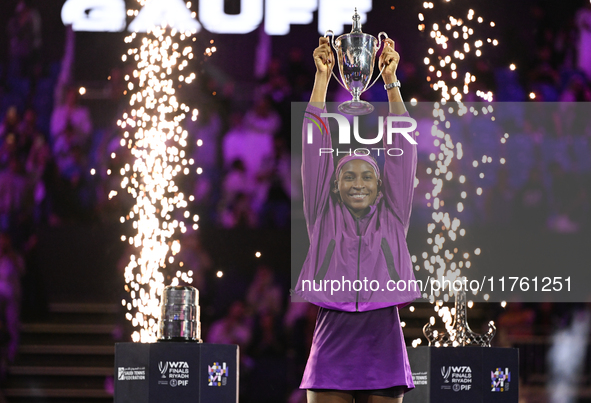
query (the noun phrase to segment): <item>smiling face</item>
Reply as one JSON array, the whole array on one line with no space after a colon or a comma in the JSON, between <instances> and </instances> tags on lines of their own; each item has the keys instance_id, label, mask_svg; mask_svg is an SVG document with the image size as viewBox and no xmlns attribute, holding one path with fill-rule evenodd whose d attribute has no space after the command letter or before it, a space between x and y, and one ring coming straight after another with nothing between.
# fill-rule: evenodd
<instances>
[{"instance_id":1,"label":"smiling face","mask_svg":"<svg viewBox=\"0 0 591 403\"><path fill-rule=\"evenodd\" d=\"M353 159L345 164L342 168L337 182L338 192L343 202L355 217L361 217L369 212L369 206L375 202L378 192L378 180L372 166L366 161L359 159Z\"/></svg>"}]
</instances>

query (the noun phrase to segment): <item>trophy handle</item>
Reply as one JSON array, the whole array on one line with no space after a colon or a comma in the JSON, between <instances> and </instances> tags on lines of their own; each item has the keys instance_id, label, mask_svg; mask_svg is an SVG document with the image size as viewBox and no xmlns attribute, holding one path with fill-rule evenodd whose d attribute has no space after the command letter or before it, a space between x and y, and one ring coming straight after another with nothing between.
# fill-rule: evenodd
<instances>
[{"instance_id":1,"label":"trophy handle","mask_svg":"<svg viewBox=\"0 0 591 403\"><path fill-rule=\"evenodd\" d=\"M381 46L382 42L381 36L383 35L385 38L383 39L387 39L389 38L387 34L387 33L383 32L383 31L378 34L378 43L377 48L378 50Z\"/></svg>"},{"instance_id":2,"label":"trophy handle","mask_svg":"<svg viewBox=\"0 0 591 403\"><path fill-rule=\"evenodd\" d=\"M376 52L381 46L383 41L381 37L384 36L385 38L383 39L387 39L389 38L387 34L387 33L383 32L383 31L378 34L378 43L376 48ZM367 87L363 91L367 90L373 86L381 76L386 66L387 65L383 66L375 80Z\"/></svg>"},{"instance_id":3,"label":"trophy handle","mask_svg":"<svg viewBox=\"0 0 591 403\"><path fill-rule=\"evenodd\" d=\"M337 50L334 43L334 32L331 30L327 30L325 33L324 37L326 38L330 35L331 37L329 41L334 50L337 51Z\"/></svg>"},{"instance_id":4,"label":"trophy handle","mask_svg":"<svg viewBox=\"0 0 591 403\"><path fill-rule=\"evenodd\" d=\"M338 56L338 51L335 46L334 41L334 32L331 30L327 30L325 33L324 37L327 38L330 34L331 38L329 41L331 45L337 54ZM332 75L335 79L345 90L349 91L347 87L341 82L335 74L334 71L334 65L331 71ZM334 57L335 61L336 63L336 57L335 59Z\"/></svg>"}]
</instances>

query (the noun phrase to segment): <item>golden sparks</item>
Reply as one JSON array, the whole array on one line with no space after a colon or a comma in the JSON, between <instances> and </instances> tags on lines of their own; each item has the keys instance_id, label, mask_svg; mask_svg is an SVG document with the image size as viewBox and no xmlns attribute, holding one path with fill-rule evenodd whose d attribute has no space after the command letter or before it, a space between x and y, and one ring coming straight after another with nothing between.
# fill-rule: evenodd
<instances>
[{"instance_id":1,"label":"golden sparks","mask_svg":"<svg viewBox=\"0 0 591 403\"><path fill-rule=\"evenodd\" d=\"M125 288L129 293L129 297L121 302L127 309L126 318L131 321L135 330L132 335L133 342L154 342L156 338L160 298L166 282L175 285L193 282L191 271L185 272L183 263L175 260L181 248L178 236L188 230L184 220L191 220L188 210L188 201L178 184L183 176L190 173L189 166L195 162L187 156L188 133L181 125L185 118L191 117L194 121L199 113L178 99L177 89L182 85L192 83L196 78L196 74L190 71L189 60L194 58L192 46L194 32L181 32L165 25L155 26L146 34L132 33L124 39L129 48L122 56L122 60L134 63L133 74L125 76L127 90L130 96L129 109L118 122L123 133L121 148L133 158L133 164L126 164L119 172L122 178L120 188L132 196L135 203L128 213L119 220L123 223L130 221L134 231L134 236L122 236L121 240L127 242L135 248L125 269ZM197 230L198 216L194 215L192 227ZM134 16L138 14L138 10L129 10L127 15ZM170 269L171 277L166 276L164 268ZM109 197L117 196L117 191L112 191ZM139 0L142 7L146 1ZM216 52L213 46L209 52Z\"/></svg>"},{"instance_id":2,"label":"golden sparks","mask_svg":"<svg viewBox=\"0 0 591 403\"><path fill-rule=\"evenodd\" d=\"M499 45L497 40L483 35L484 28L494 27L495 23L491 21L486 25L483 16L477 16L475 10L469 9L465 14L458 16L449 15L444 19L428 22L434 5L431 1L423 3L424 11L418 14L418 30L428 35L433 44L429 47L423 61L428 71L426 79L432 89L438 93L440 101L435 103L433 111L434 124L431 129L434 144L440 150L430 154L429 159L432 164L426 171L433 186L432 191L424 195L432 209L432 222L427 225L429 247L421 255L423 262L422 266L417 263L415 269L423 268L440 281L447 280L451 282L462 279L462 269L471 267L470 253L460 250L459 246L454 246L455 240L466 235L466 231L457 215L464 210L466 199L470 193L466 187L466 176L454 171L454 160L461 160L464 154L461 142L453 140L449 133L451 123L447 116L474 114L490 115L494 121L492 104L479 110L463 105L464 97L472 92L478 97L492 103L494 94L490 91L471 91L471 86L478 81L476 75L469 71L466 61L482 58L484 50ZM434 309L445 325L446 329L450 332L456 310L442 305L454 295L452 290L435 291L433 295L422 295L434 305ZM458 190L462 201L446 204L443 198L445 184L456 179L461 185ZM492 157L485 156L472 164L474 168L492 162ZM412 342L413 347L420 345L422 340L417 339ZM478 247L472 254L478 255L482 252ZM478 195L482 195L482 187L475 190ZM431 317L431 324L435 324L435 317ZM412 256L413 262L417 262L417 256ZM472 308L473 302L469 301L468 308ZM483 178L485 174L481 172L479 176Z\"/></svg>"}]
</instances>

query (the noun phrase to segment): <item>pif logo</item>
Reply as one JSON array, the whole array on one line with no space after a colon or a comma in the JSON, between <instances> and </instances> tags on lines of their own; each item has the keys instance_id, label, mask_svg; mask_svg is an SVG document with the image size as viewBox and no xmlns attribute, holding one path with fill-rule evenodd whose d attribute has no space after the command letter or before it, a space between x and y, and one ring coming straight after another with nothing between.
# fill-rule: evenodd
<instances>
[{"instance_id":1,"label":"pif logo","mask_svg":"<svg viewBox=\"0 0 591 403\"><path fill-rule=\"evenodd\" d=\"M187 386L189 381L187 380L183 380L171 379L170 384L171 387L183 386Z\"/></svg>"}]
</instances>

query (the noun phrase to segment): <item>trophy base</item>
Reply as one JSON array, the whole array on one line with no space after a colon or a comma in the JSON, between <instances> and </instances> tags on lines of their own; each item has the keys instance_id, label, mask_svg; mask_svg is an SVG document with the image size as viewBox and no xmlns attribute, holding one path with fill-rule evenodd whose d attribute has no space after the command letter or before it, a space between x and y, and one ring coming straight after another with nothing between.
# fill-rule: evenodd
<instances>
[{"instance_id":1,"label":"trophy base","mask_svg":"<svg viewBox=\"0 0 591 403\"><path fill-rule=\"evenodd\" d=\"M342 103L338 107L338 109L341 113L358 116L359 115L365 115L370 113L374 111L374 106L368 102L361 100L353 100Z\"/></svg>"}]
</instances>

